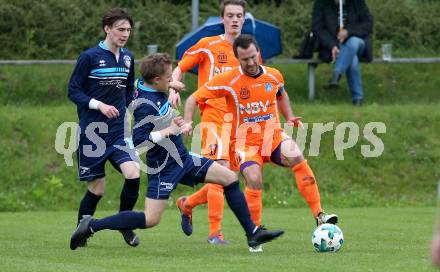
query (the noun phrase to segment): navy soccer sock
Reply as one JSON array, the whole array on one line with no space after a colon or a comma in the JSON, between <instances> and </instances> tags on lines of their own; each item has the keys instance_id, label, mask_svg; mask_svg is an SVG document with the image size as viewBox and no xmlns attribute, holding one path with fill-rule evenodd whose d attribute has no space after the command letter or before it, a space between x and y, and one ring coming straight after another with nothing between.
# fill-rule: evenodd
<instances>
[{"instance_id":1,"label":"navy soccer sock","mask_svg":"<svg viewBox=\"0 0 440 272\"><path fill-rule=\"evenodd\" d=\"M133 209L134 207L138 198L139 187L140 183L140 178L137 178L133 179L125 179L124 185L120 195L120 211L134 210Z\"/></svg>"},{"instance_id":2,"label":"navy soccer sock","mask_svg":"<svg viewBox=\"0 0 440 272\"><path fill-rule=\"evenodd\" d=\"M90 227L94 233L95 232L106 229L117 230L131 230L139 228L140 229L146 229L146 224L145 215L143 212L125 211L120 212L120 213L107 217L100 219L92 220L90 223Z\"/></svg>"},{"instance_id":3,"label":"navy soccer sock","mask_svg":"<svg viewBox=\"0 0 440 272\"><path fill-rule=\"evenodd\" d=\"M226 200L229 206L242 226L245 231L247 236L249 236L255 232L256 226L251 219L250 213L243 193L241 191L237 180L228 186L224 187L224 192Z\"/></svg>"},{"instance_id":4,"label":"navy soccer sock","mask_svg":"<svg viewBox=\"0 0 440 272\"><path fill-rule=\"evenodd\" d=\"M91 192L88 189L80 203L80 205L78 213L78 218L77 225L81 219L83 215L91 215L93 216L96 210L97 205L102 196L96 195Z\"/></svg>"}]
</instances>

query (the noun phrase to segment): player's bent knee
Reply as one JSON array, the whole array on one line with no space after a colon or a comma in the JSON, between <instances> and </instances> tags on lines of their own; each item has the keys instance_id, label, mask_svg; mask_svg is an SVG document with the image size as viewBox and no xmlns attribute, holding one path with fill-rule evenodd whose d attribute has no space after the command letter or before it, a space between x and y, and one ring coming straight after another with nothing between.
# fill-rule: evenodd
<instances>
[{"instance_id":1,"label":"player's bent knee","mask_svg":"<svg viewBox=\"0 0 440 272\"><path fill-rule=\"evenodd\" d=\"M135 179L140 177L139 165L137 162L129 161L130 162L125 162L120 165L121 170L123 174L126 179Z\"/></svg>"},{"instance_id":2,"label":"player's bent knee","mask_svg":"<svg viewBox=\"0 0 440 272\"><path fill-rule=\"evenodd\" d=\"M151 217L150 218L146 218L146 224L147 228L150 228L156 226L160 223L160 216L159 218Z\"/></svg>"},{"instance_id":3,"label":"player's bent knee","mask_svg":"<svg viewBox=\"0 0 440 272\"><path fill-rule=\"evenodd\" d=\"M136 169L137 170L129 171L126 173L124 173L125 180L126 179L136 179L140 177L139 171Z\"/></svg>"},{"instance_id":4,"label":"player's bent knee","mask_svg":"<svg viewBox=\"0 0 440 272\"><path fill-rule=\"evenodd\" d=\"M91 189L89 188L88 190L95 195L103 197L102 196L104 195L105 191L103 190Z\"/></svg>"},{"instance_id":5,"label":"player's bent knee","mask_svg":"<svg viewBox=\"0 0 440 272\"><path fill-rule=\"evenodd\" d=\"M152 219L154 218L148 218L146 214L145 213L144 211L145 217L145 224L146 228L151 228L157 225L159 223L156 221Z\"/></svg>"},{"instance_id":6,"label":"player's bent knee","mask_svg":"<svg viewBox=\"0 0 440 272\"><path fill-rule=\"evenodd\" d=\"M105 191L105 185L104 178L99 178L101 179L98 179L88 183L88 190L92 193L98 196L103 196Z\"/></svg>"},{"instance_id":7,"label":"player's bent knee","mask_svg":"<svg viewBox=\"0 0 440 272\"><path fill-rule=\"evenodd\" d=\"M263 182L261 173L255 172L247 172L245 176L245 183L248 188L256 190L257 189L262 189L263 187Z\"/></svg>"},{"instance_id":8,"label":"player's bent knee","mask_svg":"<svg viewBox=\"0 0 440 272\"><path fill-rule=\"evenodd\" d=\"M248 184L262 184L262 177L261 173L255 172L248 172L245 177L247 185Z\"/></svg>"},{"instance_id":9,"label":"player's bent knee","mask_svg":"<svg viewBox=\"0 0 440 272\"><path fill-rule=\"evenodd\" d=\"M148 216L146 212L147 211L144 211L146 226L148 228L150 228L156 226L160 223L161 217L154 214L154 213Z\"/></svg>"}]
</instances>

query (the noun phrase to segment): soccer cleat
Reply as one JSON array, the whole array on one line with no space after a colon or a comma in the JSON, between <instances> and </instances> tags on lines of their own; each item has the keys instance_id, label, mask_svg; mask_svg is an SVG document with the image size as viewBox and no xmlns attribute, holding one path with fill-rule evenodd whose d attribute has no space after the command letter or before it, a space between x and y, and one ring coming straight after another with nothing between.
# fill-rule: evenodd
<instances>
[{"instance_id":1,"label":"soccer cleat","mask_svg":"<svg viewBox=\"0 0 440 272\"><path fill-rule=\"evenodd\" d=\"M185 207L184 203L186 199L186 196L182 196L177 199L176 204L181 214L181 226L182 230L187 236L191 235L193 231L192 220L192 210L188 208Z\"/></svg>"},{"instance_id":2,"label":"soccer cleat","mask_svg":"<svg viewBox=\"0 0 440 272\"><path fill-rule=\"evenodd\" d=\"M120 232L122 235L126 243L130 246L135 247L139 245L140 244L140 240L138 236L135 234L133 230L120 230Z\"/></svg>"},{"instance_id":3,"label":"soccer cleat","mask_svg":"<svg viewBox=\"0 0 440 272\"><path fill-rule=\"evenodd\" d=\"M87 239L93 234L89 226L90 223L93 219L93 217L89 215L84 215L73 234L72 234L70 242L70 246L71 250L74 250L81 245L86 243Z\"/></svg>"},{"instance_id":4,"label":"soccer cleat","mask_svg":"<svg viewBox=\"0 0 440 272\"><path fill-rule=\"evenodd\" d=\"M220 232L220 234L208 237L208 243L218 245L224 245L229 244L229 241L223 239L225 238L223 236Z\"/></svg>"},{"instance_id":5,"label":"soccer cleat","mask_svg":"<svg viewBox=\"0 0 440 272\"><path fill-rule=\"evenodd\" d=\"M332 224L337 224L338 220L338 216L335 214L327 214L324 212L320 212L316 218L316 222L317 226L327 223Z\"/></svg>"},{"instance_id":6,"label":"soccer cleat","mask_svg":"<svg viewBox=\"0 0 440 272\"><path fill-rule=\"evenodd\" d=\"M262 245L258 245L260 246L253 247L249 247L249 252L254 253L264 252L263 251L263 249Z\"/></svg>"},{"instance_id":7,"label":"soccer cleat","mask_svg":"<svg viewBox=\"0 0 440 272\"><path fill-rule=\"evenodd\" d=\"M86 247L87 245L87 240L83 240L85 241L81 241L78 243L78 247Z\"/></svg>"},{"instance_id":8,"label":"soccer cleat","mask_svg":"<svg viewBox=\"0 0 440 272\"><path fill-rule=\"evenodd\" d=\"M83 240L85 241L80 241L80 243L78 243L78 247L86 247L87 245L87 240ZM77 225L78 226L79 225L79 221ZM82 217L83 219L84 214Z\"/></svg>"},{"instance_id":9,"label":"soccer cleat","mask_svg":"<svg viewBox=\"0 0 440 272\"><path fill-rule=\"evenodd\" d=\"M248 246L254 248L258 247L258 246L271 241L280 236L284 234L284 230L271 231L267 230L264 226L259 226L253 234L247 237L248 242Z\"/></svg>"}]
</instances>

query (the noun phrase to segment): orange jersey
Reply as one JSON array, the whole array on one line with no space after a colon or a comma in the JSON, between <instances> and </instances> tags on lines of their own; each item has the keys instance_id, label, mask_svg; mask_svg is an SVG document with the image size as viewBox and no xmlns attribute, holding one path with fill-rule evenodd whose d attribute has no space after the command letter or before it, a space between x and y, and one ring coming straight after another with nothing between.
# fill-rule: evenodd
<instances>
[{"instance_id":1,"label":"orange jersey","mask_svg":"<svg viewBox=\"0 0 440 272\"><path fill-rule=\"evenodd\" d=\"M197 90L194 95L198 103L205 103L206 100L223 97L226 98L226 102L229 112L233 114L231 143L235 144L232 149L241 149L251 147L256 147L260 148L261 155L268 156L281 141L281 137L282 130L279 118L277 103L277 96L281 95L284 90L284 81L280 72L273 68L261 66L262 74L255 78L244 74L240 67L216 76L216 77Z\"/></svg>"},{"instance_id":2,"label":"orange jersey","mask_svg":"<svg viewBox=\"0 0 440 272\"><path fill-rule=\"evenodd\" d=\"M239 66L239 62L234 55L232 44L225 39L223 34L218 36L208 37L203 38L196 44L186 51L178 65L182 72L186 72L198 65L198 86L199 88L214 77L214 75L228 71ZM215 99L211 99L202 104L200 108L203 122L213 122L219 125L223 124L223 117L227 110L226 104L224 98L219 98Z\"/></svg>"}]
</instances>

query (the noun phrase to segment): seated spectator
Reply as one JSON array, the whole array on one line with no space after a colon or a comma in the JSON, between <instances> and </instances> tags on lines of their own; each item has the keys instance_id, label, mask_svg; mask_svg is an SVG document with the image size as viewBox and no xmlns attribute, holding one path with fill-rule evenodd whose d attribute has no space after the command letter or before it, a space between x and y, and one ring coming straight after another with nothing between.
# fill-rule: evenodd
<instances>
[{"instance_id":1,"label":"seated spectator","mask_svg":"<svg viewBox=\"0 0 440 272\"><path fill-rule=\"evenodd\" d=\"M360 68L360 60L370 62L372 59L372 46L370 36L372 32L373 24L373 19L364 0L316 0L314 4L312 23L312 30L318 36L319 44L319 58L324 61L334 63L333 73L329 83L328 87L333 88L337 88L342 74L346 74L350 93L351 91L353 105L361 106L364 98L362 84ZM342 16L342 25L340 25L340 15L339 2L343 1Z\"/></svg>"}]
</instances>

